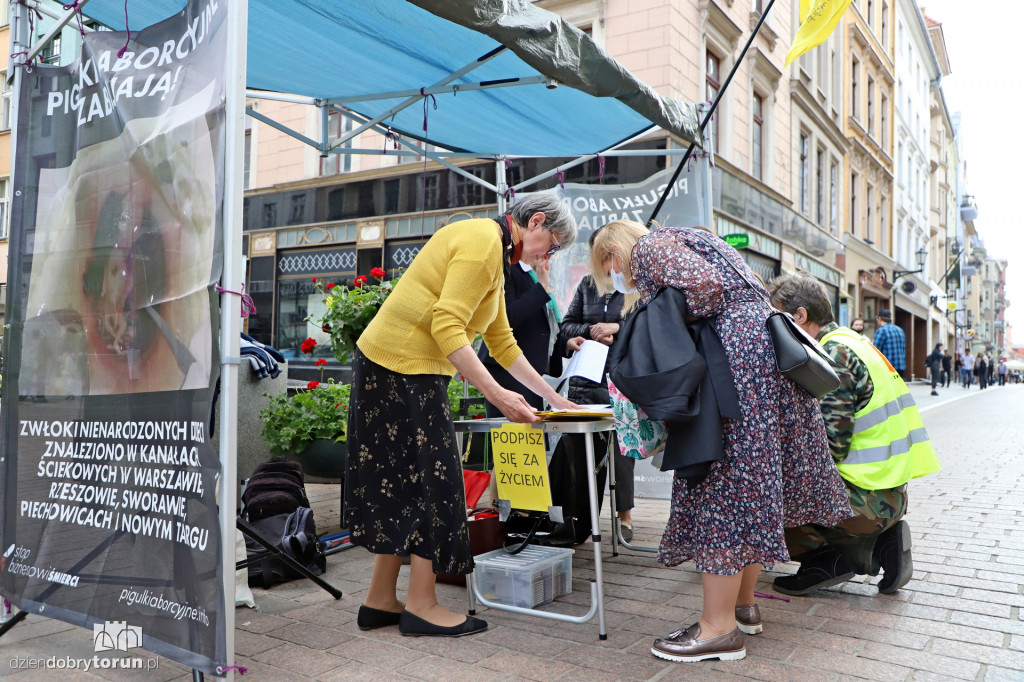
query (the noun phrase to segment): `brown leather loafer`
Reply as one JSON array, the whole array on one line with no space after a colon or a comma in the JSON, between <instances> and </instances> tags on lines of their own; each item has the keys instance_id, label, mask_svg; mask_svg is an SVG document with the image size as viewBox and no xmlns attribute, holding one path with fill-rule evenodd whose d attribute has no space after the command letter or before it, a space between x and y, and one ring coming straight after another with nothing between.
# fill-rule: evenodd
<instances>
[{"instance_id":1,"label":"brown leather loafer","mask_svg":"<svg viewBox=\"0 0 1024 682\"><path fill-rule=\"evenodd\" d=\"M701 630L698 622L686 629L673 632L665 638L656 639L650 653L660 658L677 662L694 662L714 658L722 660L739 660L745 658L746 653L743 638L738 629L720 636L703 640L699 639Z\"/></svg>"},{"instance_id":2,"label":"brown leather loafer","mask_svg":"<svg viewBox=\"0 0 1024 682\"><path fill-rule=\"evenodd\" d=\"M758 606L755 604L752 605L735 606L735 616L737 628L742 632L749 635L760 634L763 630L763 626Z\"/></svg>"}]
</instances>

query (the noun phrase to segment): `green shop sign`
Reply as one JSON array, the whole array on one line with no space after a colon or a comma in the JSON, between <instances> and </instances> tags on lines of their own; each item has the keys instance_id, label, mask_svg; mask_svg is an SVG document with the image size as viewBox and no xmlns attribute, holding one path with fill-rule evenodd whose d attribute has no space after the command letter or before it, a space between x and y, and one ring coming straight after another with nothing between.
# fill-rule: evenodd
<instances>
[{"instance_id":1,"label":"green shop sign","mask_svg":"<svg viewBox=\"0 0 1024 682\"><path fill-rule=\"evenodd\" d=\"M739 233L727 234L722 236L722 239L731 246L737 249L743 249L748 247L750 243L750 238L749 234Z\"/></svg>"}]
</instances>

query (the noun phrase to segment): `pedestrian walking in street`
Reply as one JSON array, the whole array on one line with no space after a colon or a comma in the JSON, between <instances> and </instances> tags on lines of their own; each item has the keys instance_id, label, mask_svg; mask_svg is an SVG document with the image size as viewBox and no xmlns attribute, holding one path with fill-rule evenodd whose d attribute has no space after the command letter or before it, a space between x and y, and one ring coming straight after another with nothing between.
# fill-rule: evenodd
<instances>
[{"instance_id":1,"label":"pedestrian walking in street","mask_svg":"<svg viewBox=\"0 0 1024 682\"><path fill-rule=\"evenodd\" d=\"M1008 370L1007 360L1006 357L1001 357L1000 362L998 366L998 385L1003 387L1006 383Z\"/></svg>"},{"instance_id":2,"label":"pedestrian walking in street","mask_svg":"<svg viewBox=\"0 0 1024 682\"><path fill-rule=\"evenodd\" d=\"M877 327L873 339L874 346L886 356L893 368L903 376L906 368L905 360L906 350L905 334L903 330L892 322L892 312L888 309L883 309L878 314L876 321Z\"/></svg>"},{"instance_id":3,"label":"pedestrian walking in street","mask_svg":"<svg viewBox=\"0 0 1024 682\"><path fill-rule=\"evenodd\" d=\"M464 483L446 389L456 369L512 422L538 421L533 409L520 394L501 387L489 374L469 344L479 330L493 356L518 381L558 409L576 406L558 395L531 366L515 342L507 319L502 286L503 268L527 257L553 252L574 242L578 230L575 221L554 194L540 193L524 199L499 218L462 220L442 228L426 243L357 342L353 363L348 434L349 452L345 491L352 544L365 547L376 556L369 589L356 620L364 631L397 624L402 635L455 637L482 631L488 626L484 620L451 612L438 604L435 589L436 573L469 574L474 567L468 536ZM407 602L398 600L396 585L405 556L411 557Z\"/></svg>"},{"instance_id":4,"label":"pedestrian walking in street","mask_svg":"<svg viewBox=\"0 0 1024 682\"><path fill-rule=\"evenodd\" d=\"M907 509L907 481L939 470L939 464L907 385L873 347L852 330L836 325L828 294L820 281L808 275L785 275L772 281L770 289L773 306L790 314L807 333L819 340L834 361L841 387L820 399L830 449L846 488L854 516L830 528L813 523L786 529L786 540L791 556L801 563L796 575L777 577L773 583L776 590L789 595L803 595L820 588L845 582L857 574L884 575L878 585L879 593L890 594L904 586L913 576L910 530L902 519ZM878 452L885 453L879 462Z\"/></svg>"},{"instance_id":5,"label":"pedestrian walking in street","mask_svg":"<svg viewBox=\"0 0 1024 682\"><path fill-rule=\"evenodd\" d=\"M977 377L979 385L979 390L983 390L987 388L989 375L987 359L984 352L979 352L974 360L973 371L974 376Z\"/></svg>"},{"instance_id":6,"label":"pedestrian walking in street","mask_svg":"<svg viewBox=\"0 0 1024 682\"><path fill-rule=\"evenodd\" d=\"M958 351L954 358L954 380L959 384L966 385L963 375L963 369L962 354Z\"/></svg>"},{"instance_id":7,"label":"pedestrian walking in street","mask_svg":"<svg viewBox=\"0 0 1024 682\"><path fill-rule=\"evenodd\" d=\"M964 388L968 388L972 385L975 374L974 369L975 360L973 354L972 356L969 350L964 352L961 357L962 363L961 373Z\"/></svg>"},{"instance_id":8,"label":"pedestrian walking in street","mask_svg":"<svg viewBox=\"0 0 1024 682\"><path fill-rule=\"evenodd\" d=\"M872 341L864 333L864 320L861 318L856 318L850 323L850 328L855 331L859 334L866 340L870 342Z\"/></svg>"},{"instance_id":9,"label":"pedestrian walking in street","mask_svg":"<svg viewBox=\"0 0 1024 682\"><path fill-rule=\"evenodd\" d=\"M713 658L736 660L747 653L741 632L755 634L763 628L753 591L762 567L788 560L783 528L812 522L831 527L850 515L846 494L829 452L820 410L815 399L778 371L765 322L771 311L764 291L739 253L703 228L663 228L650 233L639 223L622 220L602 227L591 251L592 272L599 288L626 292L626 310L651 300L662 287L673 287L684 293L693 321L708 320L723 346L738 394L742 420L722 419L715 435L724 442L724 459L712 462L706 476L692 485L678 471L673 482L670 518L661 541L658 561L670 567L692 560L701 575L704 608L697 622L655 640L651 652L662 659L690 662Z\"/></svg>"},{"instance_id":10,"label":"pedestrian walking in street","mask_svg":"<svg viewBox=\"0 0 1024 682\"><path fill-rule=\"evenodd\" d=\"M952 357L949 349L945 348L942 360L942 372L941 379L944 388L948 388L950 386L952 379Z\"/></svg>"},{"instance_id":11,"label":"pedestrian walking in street","mask_svg":"<svg viewBox=\"0 0 1024 682\"><path fill-rule=\"evenodd\" d=\"M935 387L941 383L942 364L945 356L943 352L943 345L940 343L935 346L932 352L927 358L927 362L929 369L931 381L931 395L935 396L939 395Z\"/></svg>"}]
</instances>

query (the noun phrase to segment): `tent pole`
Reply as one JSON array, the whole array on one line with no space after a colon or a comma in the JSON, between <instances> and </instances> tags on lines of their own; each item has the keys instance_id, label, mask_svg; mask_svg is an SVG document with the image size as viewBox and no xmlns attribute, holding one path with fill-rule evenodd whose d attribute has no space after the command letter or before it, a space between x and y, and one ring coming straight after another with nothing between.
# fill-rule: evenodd
<instances>
[{"instance_id":1,"label":"tent pole","mask_svg":"<svg viewBox=\"0 0 1024 682\"><path fill-rule=\"evenodd\" d=\"M219 484L219 522L221 538L221 565L223 598L224 654L226 670L221 671L229 682L234 679L235 649L235 553L237 476L237 403L240 336L240 297L234 292L221 295L220 316L221 336L220 340L221 366L220 430L219 448L221 473ZM224 70L226 147L224 157L224 191L222 287L232 292L242 291L242 223L246 72L248 0L227 3L226 35L226 55Z\"/></svg>"},{"instance_id":2,"label":"tent pole","mask_svg":"<svg viewBox=\"0 0 1024 682\"><path fill-rule=\"evenodd\" d=\"M496 159L495 164L496 190L498 214L503 215L507 210L507 201L505 195L508 189L507 181L506 162L506 158L499 155Z\"/></svg>"},{"instance_id":3,"label":"tent pole","mask_svg":"<svg viewBox=\"0 0 1024 682\"><path fill-rule=\"evenodd\" d=\"M25 63L31 63L65 26L73 19L75 15L89 0L78 0L73 9L66 11L55 23L35 44L28 52L28 54L25 58Z\"/></svg>"},{"instance_id":4,"label":"tent pole","mask_svg":"<svg viewBox=\"0 0 1024 682\"><path fill-rule=\"evenodd\" d=\"M424 96L417 92L416 96L411 96L393 107L369 120L363 125L344 135L335 142L333 146L339 146L397 113L422 100ZM507 47L503 45L455 71L430 86L432 88L449 84L469 72L481 66L505 51ZM427 88L423 90L424 94Z\"/></svg>"},{"instance_id":5,"label":"tent pole","mask_svg":"<svg viewBox=\"0 0 1024 682\"><path fill-rule=\"evenodd\" d=\"M769 0L757 22L740 54L711 104L700 124L700 131L703 138L703 132L710 120L745 56L765 21L776 0ZM652 225L677 179L695 149L696 143L690 143L686 153L679 163L672 177L646 223L648 228Z\"/></svg>"}]
</instances>

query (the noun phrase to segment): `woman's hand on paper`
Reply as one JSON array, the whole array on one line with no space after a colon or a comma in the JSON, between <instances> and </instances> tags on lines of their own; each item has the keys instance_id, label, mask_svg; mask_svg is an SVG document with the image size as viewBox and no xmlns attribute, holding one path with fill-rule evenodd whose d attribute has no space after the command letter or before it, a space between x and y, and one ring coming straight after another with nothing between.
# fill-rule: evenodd
<instances>
[{"instance_id":1,"label":"woman's hand on paper","mask_svg":"<svg viewBox=\"0 0 1024 682\"><path fill-rule=\"evenodd\" d=\"M499 392L487 397L488 401L495 405L510 422L525 423L533 423L542 420L534 414L534 410L520 394L499 387Z\"/></svg>"},{"instance_id":2,"label":"woman's hand on paper","mask_svg":"<svg viewBox=\"0 0 1024 682\"><path fill-rule=\"evenodd\" d=\"M559 395L555 395L550 398L549 402L552 409L557 410L572 410L579 409L579 405Z\"/></svg>"}]
</instances>

